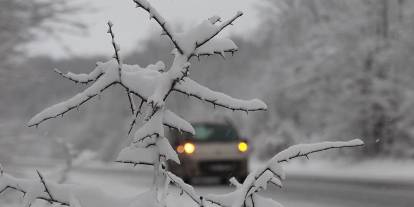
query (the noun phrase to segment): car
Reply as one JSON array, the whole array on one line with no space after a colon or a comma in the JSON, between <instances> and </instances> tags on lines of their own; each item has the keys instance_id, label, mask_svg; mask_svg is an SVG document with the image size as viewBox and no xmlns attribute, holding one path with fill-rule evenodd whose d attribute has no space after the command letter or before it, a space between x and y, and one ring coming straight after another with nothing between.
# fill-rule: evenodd
<instances>
[{"instance_id":1,"label":"car","mask_svg":"<svg viewBox=\"0 0 414 207\"><path fill-rule=\"evenodd\" d=\"M179 156L181 164L170 162L168 164L169 170L184 179L184 182L191 183L193 178L198 177L218 177L221 183L226 183L229 178L234 177L242 182L248 174L248 161L249 147L248 142L244 139L240 138L239 134L234 126L228 123L200 122L192 123L195 130L195 135L174 130L170 130L170 141Z\"/></svg>"}]
</instances>

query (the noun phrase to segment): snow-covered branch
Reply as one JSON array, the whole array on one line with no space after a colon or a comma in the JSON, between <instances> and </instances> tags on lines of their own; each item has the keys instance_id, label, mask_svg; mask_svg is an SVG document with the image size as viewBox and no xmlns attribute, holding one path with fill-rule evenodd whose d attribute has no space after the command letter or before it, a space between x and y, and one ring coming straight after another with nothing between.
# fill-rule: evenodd
<instances>
[{"instance_id":1,"label":"snow-covered branch","mask_svg":"<svg viewBox=\"0 0 414 207\"><path fill-rule=\"evenodd\" d=\"M286 162L292 159L299 157L306 157L310 154L313 153L327 150L331 149L340 148L355 147L364 145L363 141L359 139L353 139L355 140L347 141L341 141L325 142L310 144L300 144L292 146L280 152L272 158L270 162L278 162L278 163L282 162Z\"/></svg>"},{"instance_id":2,"label":"snow-covered branch","mask_svg":"<svg viewBox=\"0 0 414 207\"><path fill-rule=\"evenodd\" d=\"M216 30L211 30L207 32L203 31L205 35L204 39L201 39L196 42L196 48L198 48L202 46L213 38L218 34L226 27L230 25L232 25L235 20L243 15L243 12L239 11L232 17L232 18L224 22L219 26L214 29Z\"/></svg>"},{"instance_id":3,"label":"snow-covered branch","mask_svg":"<svg viewBox=\"0 0 414 207\"><path fill-rule=\"evenodd\" d=\"M224 58L226 52L230 53L233 55L238 49L237 45L230 39L226 38L214 38L209 41L205 44L196 49L193 56L198 56L196 57L204 56L208 56L216 54L221 56Z\"/></svg>"},{"instance_id":4,"label":"snow-covered branch","mask_svg":"<svg viewBox=\"0 0 414 207\"><path fill-rule=\"evenodd\" d=\"M84 91L65 101L57 104L45 109L41 112L36 115L28 122L28 126L36 126L44 121L55 117L60 116L73 109L78 107L92 98L99 94L107 88L112 85L117 83L118 79L117 75L112 74L107 70L101 75L99 79ZM114 61L109 61L106 63L104 63L97 67L105 67L106 69L112 67L116 67L117 63Z\"/></svg>"},{"instance_id":5,"label":"snow-covered branch","mask_svg":"<svg viewBox=\"0 0 414 207\"><path fill-rule=\"evenodd\" d=\"M154 69L161 69L165 67L162 62L154 65L150 65L146 68L142 68L137 65L128 65L124 64L122 68L123 77L123 81L120 80L118 71L119 66L116 60L110 60L103 63L97 63L97 67L88 75L81 74L77 76L70 75L69 77L75 78L77 80L86 80L92 77L97 77L96 81L91 86L80 93L65 101L61 102L43 110L43 111L35 115L28 123L29 126L35 126L46 120L62 115L71 110L78 107L89 100L102 92L107 88L115 84L120 84L127 89L128 92L138 96L145 101L154 89L157 79L160 75L160 72Z\"/></svg>"},{"instance_id":6,"label":"snow-covered branch","mask_svg":"<svg viewBox=\"0 0 414 207\"><path fill-rule=\"evenodd\" d=\"M164 129L162 125L164 117L164 110L158 110L146 123L135 132L134 137L134 142L141 142L145 140L146 138L150 138L153 136L159 137L160 136L164 136Z\"/></svg>"},{"instance_id":7,"label":"snow-covered branch","mask_svg":"<svg viewBox=\"0 0 414 207\"><path fill-rule=\"evenodd\" d=\"M247 200L250 199L254 204L254 194L267 188L268 183L274 184L280 187L282 186L281 180L285 179L285 174L280 164L281 162L285 162L295 158L303 156L307 157L309 154L326 150L330 149L352 147L362 146L364 143L359 139L343 142L340 141L336 142L324 142L312 144L301 144L290 147L277 154L271 159L263 166L249 174L239 189L240 190L240 194L231 207L240 207L245 205Z\"/></svg>"},{"instance_id":8,"label":"snow-covered branch","mask_svg":"<svg viewBox=\"0 0 414 207\"><path fill-rule=\"evenodd\" d=\"M186 183L179 177L168 171L165 171L164 173L169 181L177 187L179 188L185 193L195 202L200 206L205 206L204 202L205 202L204 198L196 193L193 187L190 185Z\"/></svg>"},{"instance_id":9,"label":"snow-covered branch","mask_svg":"<svg viewBox=\"0 0 414 207\"><path fill-rule=\"evenodd\" d=\"M97 188L72 184L59 184L51 182L45 182L42 176L43 181L39 181L28 179L16 178L5 173L0 176L0 193L2 193L9 189L11 189L20 192L24 195L23 204L24 207L29 207L37 200L43 200L52 203L64 206L79 207L106 207L129 206L133 206L134 203L148 202L150 200L148 197L148 191L132 197L122 197L116 196L116 191L110 194ZM45 187L46 187L48 192L46 192Z\"/></svg>"},{"instance_id":10,"label":"snow-covered branch","mask_svg":"<svg viewBox=\"0 0 414 207\"><path fill-rule=\"evenodd\" d=\"M173 32L171 27L168 23L158 12L155 8L151 6L151 5L148 1L144 0L132 0L136 3L137 7L143 8L145 10L149 13L150 17L151 18L149 19L154 18L156 22L160 25L164 32L163 34L167 35L170 39L174 45L176 49L181 53L179 54L184 54L184 52L182 48L176 40L176 39Z\"/></svg>"},{"instance_id":11,"label":"snow-covered branch","mask_svg":"<svg viewBox=\"0 0 414 207\"><path fill-rule=\"evenodd\" d=\"M215 195L207 195L205 200L220 206L229 207L265 207L283 207L281 204L271 199L256 194L261 191L266 190L269 183L270 183L282 188L282 184L281 180L285 179L285 174L281 165L280 162L284 162L297 157L306 156L312 153L337 148L353 147L362 146L363 142L358 139L347 141L348 142L325 142L313 144L301 144L293 146L277 154L262 167L250 173L243 183L241 184L234 178L230 179L230 181L236 188L234 191L227 194Z\"/></svg>"},{"instance_id":12,"label":"snow-covered branch","mask_svg":"<svg viewBox=\"0 0 414 207\"><path fill-rule=\"evenodd\" d=\"M177 130L180 132L184 132L195 135L195 131L191 124L176 114L169 110L165 110L163 118L163 123L164 125Z\"/></svg>"},{"instance_id":13,"label":"snow-covered branch","mask_svg":"<svg viewBox=\"0 0 414 207\"><path fill-rule=\"evenodd\" d=\"M14 177L7 174L3 174L0 178L0 193L2 193L8 189L12 189L23 193L24 197L24 206L29 206L37 199L45 200L50 203L57 203L61 205L69 206L69 199L64 197L63 193L58 193L57 196L52 197L50 193L49 189L52 189L63 192L68 192L69 190L68 185L62 185L50 183L47 186L43 178L40 173L39 176L42 181L36 181L25 179L19 179Z\"/></svg>"},{"instance_id":14,"label":"snow-covered branch","mask_svg":"<svg viewBox=\"0 0 414 207\"><path fill-rule=\"evenodd\" d=\"M186 77L174 87L174 90L187 95L209 102L215 106L219 106L233 110L238 110L247 112L249 111L253 111L266 110L267 108L266 104L262 101L258 99L246 100L237 99L220 92L213 91L206 87L199 84L191 79Z\"/></svg>"},{"instance_id":15,"label":"snow-covered branch","mask_svg":"<svg viewBox=\"0 0 414 207\"><path fill-rule=\"evenodd\" d=\"M54 69L54 71L63 77L76 83L81 83L86 84L94 81L98 79L103 73L103 71L98 67L96 67L91 73L87 74L75 74L71 72L69 72L65 74L58 69ZM102 63L98 62L97 65Z\"/></svg>"}]
</instances>

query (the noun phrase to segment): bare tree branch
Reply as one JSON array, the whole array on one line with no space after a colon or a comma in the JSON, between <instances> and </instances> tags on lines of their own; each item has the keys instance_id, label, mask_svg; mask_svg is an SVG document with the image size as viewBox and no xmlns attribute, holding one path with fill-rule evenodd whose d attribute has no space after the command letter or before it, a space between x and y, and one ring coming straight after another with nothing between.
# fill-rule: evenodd
<instances>
[{"instance_id":1,"label":"bare tree branch","mask_svg":"<svg viewBox=\"0 0 414 207\"><path fill-rule=\"evenodd\" d=\"M117 62L119 67L118 68L118 73L120 82L121 80L122 62L120 55L119 56L120 47L115 41L115 35L112 28L113 27L113 23L110 21L107 22L108 28L108 33L110 34L112 42L111 41L114 50L114 54L113 58L115 58Z\"/></svg>"},{"instance_id":2,"label":"bare tree branch","mask_svg":"<svg viewBox=\"0 0 414 207\"><path fill-rule=\"evenodd\" d=\"M48 188L44 179L40 172L37 170L36 171L37 173L43 186L44 186L44 190L48 195L51 201L49 202L52 203L53 203L52 200L55 200L52 195Z\"/></svg>"},{"instance_id":3,"label":"bare tree branch","mask_svg":"<svg viewBox=\"0 0 414 207\"><path fill-rule=\"evenodd\" d=\"M139 107L138 105L138 109L135 110L135 112L133 120L130 125L128 132L128 136L130 134L133 128L136 123L138 115L141 114L141 110L143 105L145 101L145 100L141 98L141 101Z\"/></svg>"},{"instance_id":4,"label":"bare tree branch","mask_svg":"<svg viewBox=\"0 0 414 207\"><path fill-rule=\"evenodd\" d=\"M157 10L153 7L145 0L132 0L136 3L137 7L141 7L142 8L148 12L150 16L150 18L154 18L156 22L160 25L164 32L170 39L179 52L180 54L184 54L184 52L182 48L177 41L171 28L167 21L159 14Z\"/></svg>"},{"instance_id":5,"label":"bare tree branch","mask_svg":"<svg viewBox=\"0 0 414 207\"><path fill-rule=\"evenodd\" d=\"M136 108L134 102L134 100L132 96L133 93L130 92L129 89L126 89L126 91L128 98L129 104L131 111L132 115L135 115L135 112Z\"/></svg>"}]
</instances>

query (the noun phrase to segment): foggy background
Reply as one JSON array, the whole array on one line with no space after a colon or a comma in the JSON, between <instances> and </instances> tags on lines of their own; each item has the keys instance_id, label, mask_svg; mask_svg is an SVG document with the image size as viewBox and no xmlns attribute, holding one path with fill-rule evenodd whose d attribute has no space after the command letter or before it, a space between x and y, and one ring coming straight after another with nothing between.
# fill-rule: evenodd
<instances>
[{"instance_id":1,"label":"foggy background","mask_svg":"<svg viewBox=\"0 0 414 207\"><path fill-rule=\"evenodd\" d=\"M255 155L262 159L268 158L284 148L293 144L330 140L344 140L360 138L366 142L366 147L356 152L342 151L330 153L329 157L341 157L345 154L353 160L379 158L414 159L414 133L413 129L414 81L413 59L414 45L414 1L402 0L334 0L225 1L210 1L205 8L212 13L197 13L203 9L203 3L186 17L178 15L194 6L185 1L169 0L162 6L164 1L154 0L155 6L161 6L160 12L171 18L177 32L215 14L213 9L219 7L218 12L224 18L241 9L247 14L226 30L239 47L239 51L234 56L193 59L190 77L214 90L221 91L238 98L260 98L268 104L268 112L249 113L228 111L179 94L173 94L168 104L171 109L188 120L213 119L231 119L238 127L242 135L254 144ZM116 37L121 46L121 52L125 63L145 66L162 59L168 66L172 60L170 53L172 46L167 38L160 36L161 29L129 1L122 1L123 7L115 6L119 1L70 1L0 0L0 162L4 163L27 159L49 159L63 156L53 140L62 138L73 144L77 150L91 150L97 153L100 159L111 161L128 139L127 131L131 118L127 99L117 86L110 88L102 96L59 118L44 122L37 128L26 128L26 123L32 116L46 107L72 96L85 88L62 78L52 71L55 67L63 71L88 73L94 68L96 62L108 60L112 51L109 37L105 32L105 22L113 16L122 16L114 20Z\"/></svg>"}]
</instances>

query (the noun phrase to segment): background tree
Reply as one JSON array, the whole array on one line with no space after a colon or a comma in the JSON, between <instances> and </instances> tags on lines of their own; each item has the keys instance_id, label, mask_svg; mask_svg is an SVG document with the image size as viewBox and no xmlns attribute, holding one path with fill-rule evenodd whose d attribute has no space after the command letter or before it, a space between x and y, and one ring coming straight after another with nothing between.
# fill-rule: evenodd
<instances>
[{"instance_id":1,"label":"background tree","mask_svg":"<svg viewBox=\"0 0 414 207\"><path fill-rule=\"evenodd\" d=\"M379 155L412 156L410 149L413 145L413 135L410 129L412 122L407 108L413 104L412 94L413 86L408 80L412 79L414 74L411 69L411 59L401 58L412 53L412 29L405 21L412 16L412 3L404 1L333 1L315 0L307 1L298 0L294 1L267 1L268 5L263 13L267 14L266 23L273 25L268 30L273 47L271 53L275 57L267 64L268 76L261 82L268 85L273 84L273 88L268 88L267 102L276 114L270 116L265 122L271 124L270 128L275 129L283 122L290 122L311 140L315 137L337 137L344 134L355 137L363 137L366 143L365 154L372 156Z\"/></svg>"},{"instance_id":2,"label":"background tree","mask_svg":"<svg viewBox=\"0 0 414 207\"><path fill-rule=\"evenodd\" d=\"M1 152L11 152L15 151L19 142L27 137L15 126L17 114L27 112L22 112L30 109L30 107L23 107L19 109L5 106L13 106L18 102L26 101L24 97L36 97L24 92L30 85L34 82L28 81L34 77L41 77L30 67L24 66L26 54L25 49L26 44L39 39L45 36L60 39L59 32L72 33L79 33L85 31L85 25L70 18L71 15L81 12L86 8L63 0L0 0L0 90L2 98L0 103L1 107L2 121L0 125L1 130L0 139ZM5 162L10 159L6 158L8 153L0 153L0 160ZM42 81L38 79L35 81Z\"/></svg>"},{"instance_id":3,"label":"background tree","mask_svg":"<svg viewBox=\"0 0 414 207\"><path fill-rule=\"evenodd\" d=\"M66 16L66 15L81 11L82 7L73 5L63 0L48 1L30 0L13 0L15 1L2 0L0 3L0 27L2 31L0 34L0 66L2 69L9 68L14 64L13 62L19 59L24 53L23 46L28 42L40 37L39 33L45 33L55 38L59 38L56 32L63 30L67 32L78 32L86 27L83 24L72 20Z\"/></svg>"}]
</instances>

